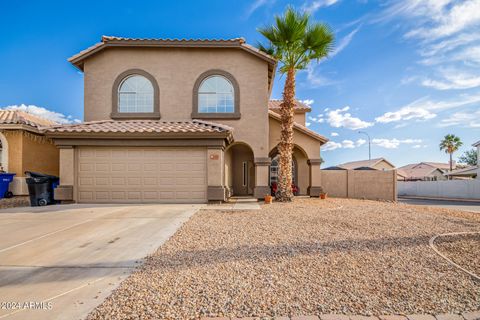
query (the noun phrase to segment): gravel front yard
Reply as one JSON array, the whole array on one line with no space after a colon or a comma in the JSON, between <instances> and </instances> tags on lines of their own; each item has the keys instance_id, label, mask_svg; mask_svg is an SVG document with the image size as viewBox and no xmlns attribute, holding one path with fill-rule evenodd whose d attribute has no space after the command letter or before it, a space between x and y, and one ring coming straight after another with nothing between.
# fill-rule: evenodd
<instances>
[{"instance_id":1,"label":"gravel front yard","mask_svg":"<svg viewBox=\"0 0 480 320\"><path fill-rule=\"evenodd\" d=\"M454 262L473 273L480 276L480 233L476 234L448 236L439 237L435 242L436 247L444 254Z\"/></svg>"},{"instance_id":2,"label":"gravel front yard","mask_svg":"<svg viewBox=\"0 0 480 320\"><path fill-rule=\"evenodd\" d=\"M192 319L204 316L270 317L335 313L367 315L429 313L453 313L480 309L480 284L447 263L428 246L429 239L436 234L460 231L480 231L480 215L398 204L356 200L332 199L296 199L295 203L270 205L256 211L232 211L204 210L195 215L136 272L121 284L119 288L90 315L89 319ZM454 246L458 244L463 250L450 250L445 241L439 241L439 248L448 250L449 257L460 263L468 261L465 267L480 265L479 238L472 238L452 242ZM468 253L476 246L477 255Z\"/></svg>"},{"instance_id":3,"label":"gravel front yard","mask_svg":"<svg viewBox=\"0 0 480 320\"><path fill-rule=\"evenodd\" d=\"M30 206L30 201L28 196L16 196L12 198L6 198L0 199L0 209L10 208L17 207L21 207Z\"/></svg>"}]
</instances>

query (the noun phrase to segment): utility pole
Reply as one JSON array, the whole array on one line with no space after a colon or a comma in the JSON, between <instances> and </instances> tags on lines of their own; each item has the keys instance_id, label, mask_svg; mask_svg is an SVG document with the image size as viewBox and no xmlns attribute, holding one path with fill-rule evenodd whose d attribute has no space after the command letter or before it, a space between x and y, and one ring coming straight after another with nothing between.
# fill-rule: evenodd
<instances>
[{"instance_id":1,"label":"utility pole","mask_svg":"<svg viewBox=\"0 0 480 320\"><path fill-rule=\"evenodd\" d=\"M368 133L364 131L358 131L359 134L365 134L368 138L369 155L369 160L371 160L371 141L370 137Z\"/></svg>"}]
</instances>

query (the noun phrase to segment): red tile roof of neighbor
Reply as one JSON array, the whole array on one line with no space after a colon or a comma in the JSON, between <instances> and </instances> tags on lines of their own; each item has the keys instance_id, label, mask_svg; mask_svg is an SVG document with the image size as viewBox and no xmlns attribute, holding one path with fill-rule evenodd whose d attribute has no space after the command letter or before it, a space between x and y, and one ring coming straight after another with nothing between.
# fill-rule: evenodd
<instances>
[{"instance_id":1,"label":"red tile roof of neighbor","mask_svg":"<svg viewBox=\"0 0 480 320\"><path fill-rule=\"evenodd\" d=\"M59 124L51 120L40 117L24 111L18 110L0 110L0 124L15 125L24 125L33 127L37 129L48 126Z\"/></svg>"},{"instance_id":2,"label":"red tile roof of neighbor","mask_svg":"<svg viewBox=\"0 0 480 320\"><path fill-rule=\"evenodd\" d=\"M384 158L374 158L376 159L366 160L362 160L349 162L338 165L338 167L340 167L346 169L354 169L364 167L368 167L370 168L374 166L378 163L382 161L386 162L392 166L392 168L395 168L395 166L387 160Z\"/></svg>"},{"instance_id":3,"label":"red tile roof of neighbor","mask_svg":"<svg viewBox=\"0 0 480 320\"><path fill-rule=\"evenodd\" d=\"M199 120L185 121L171 121L149 120L126 120L122 121L108 120L101 121L94 121L76 124L53 126L44 129L48 133L229 133L233 131L231 127L224 125L206 121Z\"/></svg>"},{"instance_id":4,"label":"red tile roof of neighbor","mask_svg":"<svg viewBox=\"0 0 480 320\"><path fill-rule=\"evenodd\" d=\"M295 103L294 110L300 112L309 112L312 110L311 107L304 103L298 100L295 100ZM273 99L268 102L268 106L270 110L277 111L279 110L283 101L284 100L277 99Z\"/></svg>"}]
</instances>

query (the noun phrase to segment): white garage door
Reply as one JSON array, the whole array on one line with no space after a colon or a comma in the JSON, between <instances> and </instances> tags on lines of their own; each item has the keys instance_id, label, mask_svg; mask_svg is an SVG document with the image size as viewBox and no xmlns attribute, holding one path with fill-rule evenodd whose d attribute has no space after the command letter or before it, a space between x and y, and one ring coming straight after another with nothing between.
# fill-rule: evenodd
<instances>
[{"instance_id":1,"label":"white garage door","mask_svg":"<svg viewBox=\"0 0 480 320\"><path fill-rule=\"evenodd\" d=\"M78 194L77 192L78 202L89 203L178 203L207 202L206 150L201 148L134 148L120 147L116 148L98 147L79 147L78 152L78 174L77 178Z\"/></svg>"}]
</instances>

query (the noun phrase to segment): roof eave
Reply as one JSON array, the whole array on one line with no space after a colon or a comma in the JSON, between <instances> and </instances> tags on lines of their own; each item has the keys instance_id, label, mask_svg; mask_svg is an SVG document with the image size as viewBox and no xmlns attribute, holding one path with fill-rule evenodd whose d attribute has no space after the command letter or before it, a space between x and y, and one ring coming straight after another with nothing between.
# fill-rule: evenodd
<instances>
[{"instance_id":1,"label":"roof eave","mask_svg":"<svg viewBox=\"0 0 480 320\"><path fill-rule=\"evenodd\" d=\"M86 49L71 57L67 60L80 70L83 71L83 63L85 59L108 47L144 47L159 48L163 47L172 48L235 48L244 50L268 62L272 69L271 74L272 72L271 79L273 80L277 64L277 60L265 53L261 53L240 42L223 42L221 43L212 41L198 42L200 41L192 42L166 41L140 40L110 40L107 42L100 42L91 47Z\"/></svg>"},{"instance_id":2,"label":"roof eave","mask_svg":"<svg viewBox=\"0 0 480 320\"><path fill-rule=\"evenodd\" d=\"M31 132L39 134L40 134L44 133L37 127L25 124L0 124L0 130L22 130Z\"/></svg>"},{"instance_id":3,"label":"roof eave","mask_svg":"<svg viewBox=\"0 0 480 320\"><path fill-rule=\"evenodd\" d=\"M329 139L308 129L308 128L302 126L297 123L294 123L294 128L311 137L318 141L320 141L322 145L328 142L330 140ZM269 117L270 117L278 121L280 121L280 116L271 110L269 110Z\"/></svg>"}]
</instances>

